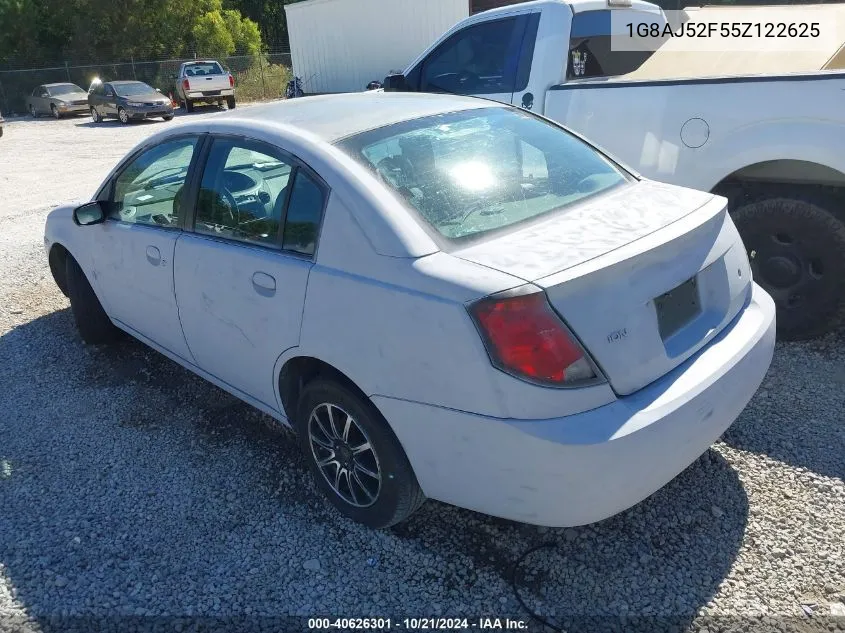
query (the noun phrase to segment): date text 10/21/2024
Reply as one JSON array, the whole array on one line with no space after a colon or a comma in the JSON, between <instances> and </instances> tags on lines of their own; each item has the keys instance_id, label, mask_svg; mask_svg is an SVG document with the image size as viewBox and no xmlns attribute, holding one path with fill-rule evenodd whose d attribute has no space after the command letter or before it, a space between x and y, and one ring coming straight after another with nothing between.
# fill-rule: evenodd
<instances>
[{"instance_id":1,"label":"date text 10/21/2024","mask_svg":"<svg viewBox=\"0 0 845 633\"><path fill-rule=\"evenodd\" d=\"M487 617L473 619L463 618L422 617L397 619L385 618L308 618L308 630L372 630L376 631L407 630L528 630L528 625L526 621L519 619Z\"/></svg>"}]
</instances>

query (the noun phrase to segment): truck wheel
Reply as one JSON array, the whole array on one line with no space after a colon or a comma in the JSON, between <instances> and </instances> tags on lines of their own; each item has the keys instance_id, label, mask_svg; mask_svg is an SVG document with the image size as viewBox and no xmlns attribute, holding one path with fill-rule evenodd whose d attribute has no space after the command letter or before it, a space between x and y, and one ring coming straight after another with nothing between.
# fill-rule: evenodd
<instances>
[{"instance_id":1,"label":"truck wheel","mask_svg":"<svg viewBox=\"0 0 845 633\"><path fill-rule=\"evenodd\" d=\"M184 102L184 106L187 113L191 113L194 112L194 102L186 98Z\"/></svg>"},{"instance_id":2,"label":"truck wheel","mask_svg":"<svg viewBox=\"0 0 845 633\"><path fill-rule=\"evenodd\" d=\"M828 332L837 326L845 309L845 224L822 206L825 202L809 198L791 197L775 197L767 199L759 199L736 209L732 216L749 253L754 279L774 298L777 308L777 335L784 340L799 340L812 338Z\"/></svg>"},{"instance_id":3,"label":"truck wheel","mask_svg":"<svg viewBox=\"0 0 845 633\"><path fill-rule=\"evenodd\" d=\"M318 378L306 384L301 396L296 417L296 428L299 442L317 486L335 507L345 516L373 528L385 528L401 522L418 509L425 499L407 456L387 423L372 403L339 382Z\"/></svg>"},{"instance_id":4,"label":"truck wheel","mask_svg":"<svg viewBox=\"0 0 845 633\"><path fill-rule=\"evenodd\" d=\"M226 101L227 105L227 108L230 110L235 109L236 105L236 101L234 96L230 97L227 97Z\"/></svg>"},{"instance_id":5,"label":"truck wheel","mask_svg":"<svg viewBox=\"0 0 845 633\"><path fill-rule=\"evenodd\" d=\"M111 321L103 309L84 273L73 257L68 256L65 263L66 269L65 275L71 307L79 333L86 344L103 344L113 342L119 339L123 333Z\"/></svg>"}]
</instances>

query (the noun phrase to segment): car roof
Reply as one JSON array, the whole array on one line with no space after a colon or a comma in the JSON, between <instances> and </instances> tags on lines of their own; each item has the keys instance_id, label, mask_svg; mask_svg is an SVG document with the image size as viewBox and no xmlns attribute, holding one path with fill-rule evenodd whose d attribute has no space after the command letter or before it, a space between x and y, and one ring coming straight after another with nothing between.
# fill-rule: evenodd
<instances>
[{"instance_id":1,"label":"car roof","mask_svg":"<svg viewBox=\"0 0 845 633\"><path fill-rule=\"evenodd\" d=\"M489 107L509 107L502 103L478 98L453 95L372 91L314 96L283 100L225 113L215 117L219 122L231 117L248 121L252 120L298 127L330 143L355 134L405 121L444 113Z\"/></svg>"},{"instance_id":2,"label":"car roof","mask_svg":"<svg viewBox=\"0 0 845 633\"><path fill-rule=\"evenodd\" d=\"M63 85L75 85L79 86L73 82L67 81L63 82L59 82L44 84L40 85L46 88Z\"/></svg>"},{"instance_id":3,"label":"car roof","mask_svg":"<svg viewBox=\"0 0 845 633\"><path fill-rule=\"evenodd\" d=\"M113 81L104 82L113 85L118 85L139 84L144 84L145 82L134 80L117 80Z\"/></svg>"},{"instance_id":4,"label":"car roof","mask_svg":"<svg viewBox=\"0 0 845 633\"><path fill-rule=\"evenodd\" d=\"M508 14L516 12L522 13L529 12L551 5L568 5L573 13L578 13L599 10L612 10L616 8L609 5L607 0L533 0L514 4L510 4L478 13L473 16L483 16L487 18L502 14ZM661 6L645 0L631 0L631 6L618 6L622 10L644 10L650 12L659 11Z\"/></svg>"}]
</instances>

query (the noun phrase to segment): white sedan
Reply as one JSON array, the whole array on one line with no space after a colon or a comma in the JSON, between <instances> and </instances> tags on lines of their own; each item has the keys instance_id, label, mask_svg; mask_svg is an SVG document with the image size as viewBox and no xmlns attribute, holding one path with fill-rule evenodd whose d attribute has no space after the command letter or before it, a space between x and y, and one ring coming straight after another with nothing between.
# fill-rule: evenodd
<instances>
[{"instance_id":1,"label":"white sedan","mask_svg":"<svg viewBox=\"0 0 845 633\"><path fill-rule=\"evenodd\" d=\"M709 447L740 414L770 367L775 337L774 303L752 280L747 254L721 197L642 179L566 129L528 112L483 100L451 96L371 92L291 100L224 114L162 131L138 146L112 171L89 204L54 209L46 222L45 243L56 284L68 295L80 334L90 344L106 343L123 331L296 430L317 485L344 515L373 527L389 526L408 517L427 497L512 520L550 526L573 526L602 520L637 503L671 480Z\"/></svg>"}]
</instances>

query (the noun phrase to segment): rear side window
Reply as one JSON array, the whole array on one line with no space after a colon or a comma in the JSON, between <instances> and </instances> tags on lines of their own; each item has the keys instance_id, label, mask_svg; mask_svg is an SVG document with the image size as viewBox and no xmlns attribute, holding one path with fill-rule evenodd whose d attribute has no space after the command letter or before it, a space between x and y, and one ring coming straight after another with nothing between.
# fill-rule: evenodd
<instances>
[{"instance_id":1,"label":"rear side window","mask_svg":"<svg viewBox=\"0 0 845 633\"><path fill-rule=\"evenodd\" d=\"M420 91L462 94L480 94L513 93L518 67L519 57L525 26L525 17L512 17L471 26L453 35L434 50L423 64L420 83Z\"/></svg>"},{"instance_id":2,"label":"rear side window","mask_svg":"<svg viewBox=\"0 0 845 633\"><path fill-rule=\"evenodd\" d=\"M506 108L485 108L422 118L360 134L343 141L340 146L376 174L417 217L447 240L460 242L525 222L546 214L562 210L580 201L629 181L629 176L589 145L560 128L521 110Z\"/></svg>"},{"instance_id":3,"label":"rear side window","mask_svg":"<svg viewBox=\"0 0 845 633\"><path fill-rule=\"evenodd\" d=\"M313 179L302 170L298 170L295 179L291 193L285 220L283 243L283 249L309 255L314 255L316 241L325 202L324 191Z\"/></svg>"},{"instance_id":4,"label":"rear side window","mask_svg":"<svg viewBox=\"0 0 845 633\"><path fill-rule=\"evenodd\" d=\"M650 24L663 22L663 18L657 14L632 11L625 12L631 16L631 20L614 19L611 23L611 10L577 12L572 18L567 73L567 79L603 77L623 75L639 68L651 55L652 51L613 50L611 42L612 26L620 27L624 22L638 23L643 22Z\"/></svg>"}]
</instances>

